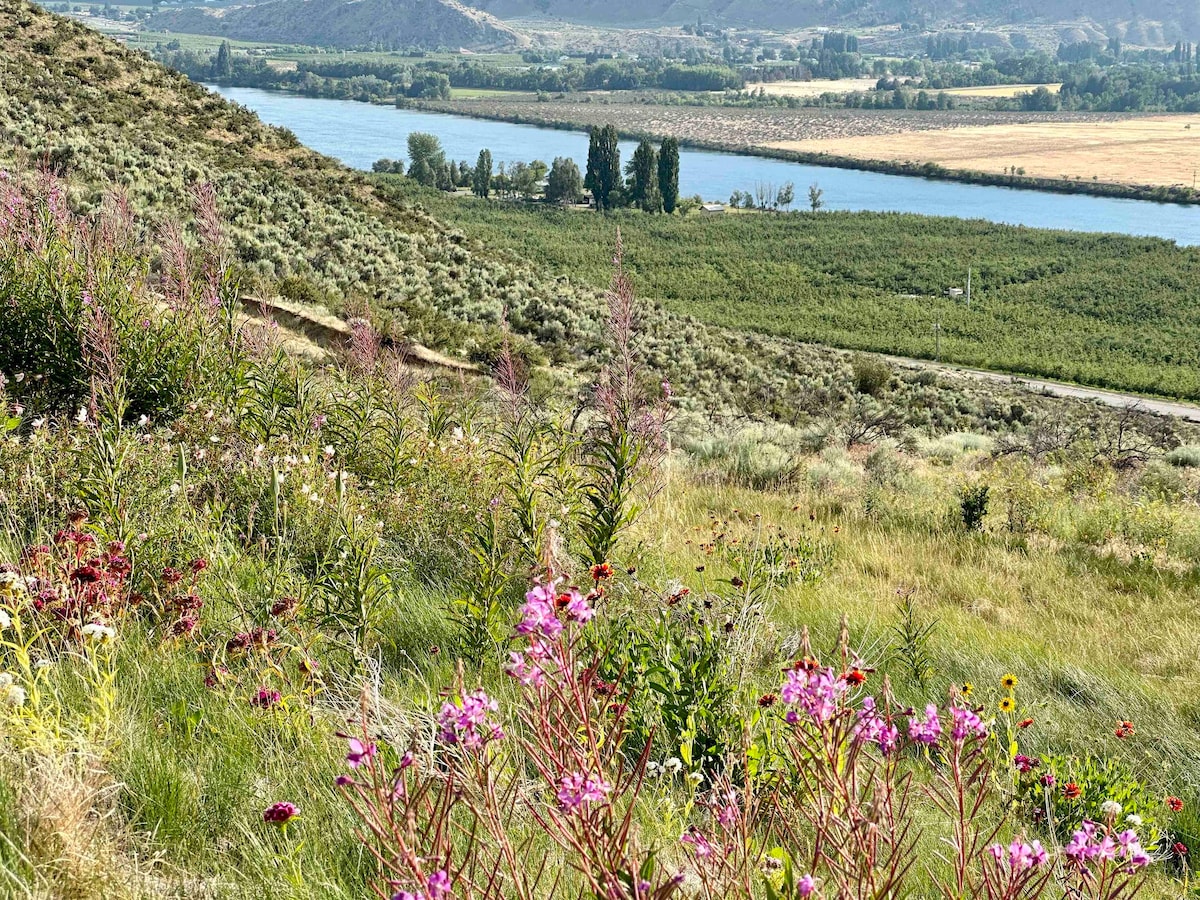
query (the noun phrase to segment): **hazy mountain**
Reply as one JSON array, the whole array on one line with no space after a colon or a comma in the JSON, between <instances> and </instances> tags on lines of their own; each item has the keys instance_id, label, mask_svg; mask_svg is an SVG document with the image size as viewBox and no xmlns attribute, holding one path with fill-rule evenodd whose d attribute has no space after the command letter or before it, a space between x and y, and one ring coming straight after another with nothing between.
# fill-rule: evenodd
<instances>
[{"instance_id":1,"label":"hazy mountain","mask_svg":"<svg viewBox=\"0 0 1200 900\"><path fill-rule=\"evenodd\" d=\"M1163 32L1170 40L1181 34L1200 37L1200 5L1194 0L1014 0L1002 4L988 0L471 0L472 5L505 19L515 17L559 17L572 21L613 25L680 24L703 22L727 27L790 28L820 26L860 26L915 22L928 24L975 22L980 24L1009 25L1079 21L1136 29L1145 21L1164 24Z\"/></svg>"},{"instance_id":2,"label":"hazy mountain","mask_svg":"<svg viewBox=\"0 0 1200 900\"><path fill-rule=\"evenodd\" d=\"M488 13L453 0L274 0L265 3L223 8L188 8L163 12L153 17L148 24L152 30L224 36L235 39L353 48L365 46L443 48L511 48L527 43L519 33Z\"/></svg>"}]
</instances>

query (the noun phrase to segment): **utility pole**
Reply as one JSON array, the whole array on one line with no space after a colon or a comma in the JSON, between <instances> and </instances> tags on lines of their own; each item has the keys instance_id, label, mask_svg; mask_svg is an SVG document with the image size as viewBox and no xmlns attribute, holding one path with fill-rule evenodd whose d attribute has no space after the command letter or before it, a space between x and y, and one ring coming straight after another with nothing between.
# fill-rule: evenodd
<instances>
[{"instance_id":1,"label":"utility pole","mask_svg":"<svg viewBox=\"0 0 1200 900\"><path fill-rule=\"evenodd\" d=\"M970 309L971 305L972 279L972 270L969 266L968 272L967 289L966 295L967 303L967 308Z\"/></svg>"},{"instance_id":2,"label":"utility pole","mask_svg":"<svg viewBox=\"0 0 1200 900\"><path fill-rule=\"evenodd\" d=\"M938 318L933 327L935 335L935 362L940 362L941 334L942 330L941 319L941 315L939 310Z\"/></svg>"}]
</instances>

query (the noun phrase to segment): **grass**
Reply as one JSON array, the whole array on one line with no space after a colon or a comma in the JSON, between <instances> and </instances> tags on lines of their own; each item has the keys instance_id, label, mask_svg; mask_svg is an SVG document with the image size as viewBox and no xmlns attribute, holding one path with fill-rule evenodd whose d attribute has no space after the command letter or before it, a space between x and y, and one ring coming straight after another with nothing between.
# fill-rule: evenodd
<instances>
[{"instance_id":1,"label":"grass","mask_svg":"<svg viewBox=\"0 0 1200 900\"><path fill-rule=\"evenodd\" d=\"M1012 98L1024 93L1030 93L1039 87L1043 87L1056 94L1063 85L1055 83L1049 84L1034 84L998 85L952 88L945 89L944 92L953 96L970 97L1003 98Z\"/></svg>"}]
</instances>

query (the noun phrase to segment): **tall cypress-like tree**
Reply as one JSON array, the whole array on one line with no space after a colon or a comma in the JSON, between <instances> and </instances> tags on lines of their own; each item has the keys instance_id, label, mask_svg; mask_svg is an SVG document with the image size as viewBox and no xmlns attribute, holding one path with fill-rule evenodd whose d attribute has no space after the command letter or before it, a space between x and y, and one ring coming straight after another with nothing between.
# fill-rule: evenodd
<instances>
[{"instance_id":1,"label":"tall cypress-like tree","mask_svg":"<svg viewBox=\"0 0 1200 900\"><path fill-rule=\"evenodd\" d=\"M634 205L648 212L656 212L659 208L659 201L657 183L657 155L652 144L647 140L641 140L627 167L629 201Z\"/></svg>"},{"instance_id":2,"label":"tall cypress-like tree","mask_svg":"<svg viewBox=\"0 0 1200 900\"><path fill-rule=\"evenodd\" d=\"M223 41L220 45L213 64L213 76L218 79L232 78L233 70L231 52L231 47L228 41Z\"/></svg>"},{"instance_id":3,"label":"tall cypress-like tree","mask_svg":"<svg viewBox=\"0 0 1200 900\"><path fill-rule=\"evenodd\" d=\"M668 138L663 141L658 157L658 188L663 210L669 214L673 213L678 205L679 191L679 144L675 138Z\"/></svg>"},{"instance_id":4,"label":"tall cypress-like tree","mask_svg":"<svg viewBox=\"0 0 1200 900\"><path fill-rule=\"evenodd\" d=\"M482 198L487 198L490 193L492 181L492 171L493 161L489 150L483 149L479 154L472 176L471 186L474 194Z\"/></svg>"},{"instance_id":5,"label":"tall cypress-like tree","mask_svg":"<svg viewBox=\"0 0 1200 900\"><path fill-rule=\"evenodd\" d=\"M620 155L616 128L612 125L607 125L602 128L594 127L589 132L590 137L587 170L584 187L592 192L598 209L609 209L612 205L612 194L621 182Z\"/></svg>"}]
</instances>

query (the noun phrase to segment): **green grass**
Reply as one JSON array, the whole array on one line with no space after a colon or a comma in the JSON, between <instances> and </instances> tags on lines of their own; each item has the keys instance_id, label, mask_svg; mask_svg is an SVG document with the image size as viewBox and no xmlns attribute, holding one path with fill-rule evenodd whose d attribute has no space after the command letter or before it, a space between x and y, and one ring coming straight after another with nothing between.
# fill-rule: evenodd
<instances>
[{"instance_id":1,"label":"green grass","mask_svg":"<svg viewBox=\"0 0 1200 900\"><path fill-rule=\"evenodd\" d=\"M621 227L627 262L642 294L671 310L722 328L920 358L935 356L934 324L941 320L943 361L1151 394L1200 399L1200 309L1189 300L1200 277L1200 250L1153 239L1022 229L984 222L883 213L817 213L678 218L630 213L608 216L538 206L450 198L397 182L394 188L487 245L505 247L577 282L601 289L608 283L609 234ZM967 267L973 268L973 306L943 296L947 288L965 286Z\"/></svg>"}]
</instances>

